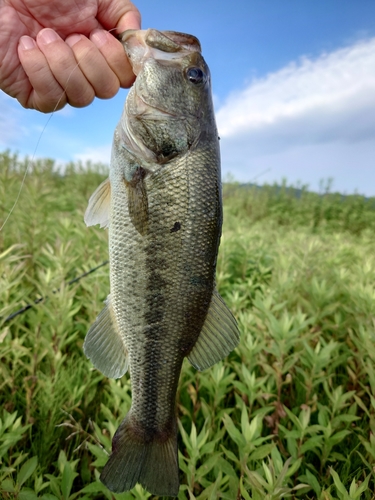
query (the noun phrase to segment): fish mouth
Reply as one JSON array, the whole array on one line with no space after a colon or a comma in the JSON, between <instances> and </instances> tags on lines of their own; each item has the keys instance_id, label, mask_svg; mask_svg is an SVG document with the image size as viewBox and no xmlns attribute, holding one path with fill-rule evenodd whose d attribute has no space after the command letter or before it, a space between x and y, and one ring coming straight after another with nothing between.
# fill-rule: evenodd
<instances>
[{"instance_id":1,"label":"fish mouth","mask_svg":"<svg viewBox=\"0 0 375 500\"><path fill-rule=\"evenodd\" d=\"M172 61L193 53L201 53L201 48L199 40L193 35L171 31L159 31L155 29L141 30L132 30L125 31L118 36L119 40L123 45L135 75L137 75L141 69L144 60L148 58L152 58L156 60Z\"/></svg>"},{"instance_id":2,"label":"fish mouth","mask_svg":"<svg viewBox=\"0 0 375 500\"><path fill-rule=\"evenodd\" d=\"M175 64L176 60L186 57L188 55L194 59L196 55L201 54L201 46L199 41L195 36L183 33L172 31L159 31L153 28L146 30L127 30L117 36L123 45L134 73L138 75L142 69L146 60L151 59L157 60L164 64ZM132 113L137 116L141 116L145 119L149 119L182 118L175 112L164 109L162 102L159 106L149 104L138 88L136 79L133 89L137 111Z\"/></svg>"},{"instance_id":3,"label":"fish mouth","mask_svg":"<svg viewBox=\"0 0 375 500\"><path fill-rule=\"evenodd\" d=\"M126 50L131 43L131 39L134 37L143 45L168 53L195 52L201 52L201 46L199 41L195 36L188 34L172 31L160 31L151 28L147 30L126 30L118 36L119 39L124 46Z\"/></svg>"}]
</instances>

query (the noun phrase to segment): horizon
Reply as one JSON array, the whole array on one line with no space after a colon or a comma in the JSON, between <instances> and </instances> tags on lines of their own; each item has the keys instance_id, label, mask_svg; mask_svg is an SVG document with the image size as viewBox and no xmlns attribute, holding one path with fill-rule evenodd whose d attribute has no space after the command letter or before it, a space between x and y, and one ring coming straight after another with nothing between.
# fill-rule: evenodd
<instances>
[{"instance_id":1,"label":"horizon","mask_svg":"<svg viewBox=\"0 0 375 500\"><path fill-rule=\"evenodd\" d=\"M255 178L268 183L279 182L285 176L290 184L309 184L312 191L318 191L320 179L334 178L332 189L344 194L358 192L366 196L375 196L375 28L375 4L362 0L354 5L350 0L321 0L312 3L307 0L296 0L282 5L276 0L248 2L241 0L228 12L223 5L210 0L203 4L193 0L185 7L166 0L156 5L148 0L134 2L141 10L144 28L153 27L194 33L201 40L204 56L211 70L215 108L221 142L223 179L230 173L240 182L249 182ZM115 97L106 101L97 99L88 107L80 109L68 107L49 116L23 108L12 98L0 92L0 149L31 156L36 148L36 158L55 158L58 163L87 159L109 164L113 132L122 110L126 92L122 89Z\"/></svg>"}]
</instances>

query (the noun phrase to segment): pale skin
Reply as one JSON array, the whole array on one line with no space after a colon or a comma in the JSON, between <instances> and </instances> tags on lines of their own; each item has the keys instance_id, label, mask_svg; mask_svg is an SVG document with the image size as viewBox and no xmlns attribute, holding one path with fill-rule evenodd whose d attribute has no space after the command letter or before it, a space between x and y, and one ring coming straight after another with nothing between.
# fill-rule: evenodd
<instances>
[{"instance_id":1,"label":"pale skin","mask_svg":"<svg viewBox=\"0 0 375 500\"><path fill-rule=\"evenodd\" d=\"M67 103L75 107L83 107L91 103L96 96L104 99L113 97L121 87L129 87L135 78L123 47L115 37L125 29L140 29L140 14L136 7L128 0L0 0L0 89L20 102L22 106L44 112L50 112L64 107ZM107 30L112 30L113 35Z\"/></svg>"}]
</instances>

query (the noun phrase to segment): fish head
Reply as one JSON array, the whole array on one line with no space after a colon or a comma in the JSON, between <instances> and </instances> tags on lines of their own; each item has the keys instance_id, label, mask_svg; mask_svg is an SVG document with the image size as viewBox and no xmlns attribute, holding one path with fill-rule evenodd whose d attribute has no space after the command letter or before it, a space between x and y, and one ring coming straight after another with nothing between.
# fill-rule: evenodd
<instances>
[{"instance_id":1,"label":"fish head","mask_svg":"<svg viewBox=\"0 0 375 500\"><path fill-rule=\"evenodd\" d=\"M138 154L142 153L145 159L164 163L178 155L186 152L196 145L203 136L207 141L207 135L212 134L217 140L217 134L212 103L211 90L210 71L201 53L201 47L197 38L191 35L169 31L150 30L127 30L120 37L137 78L129 92L121 122L123 130L128 137L128 148L130 142Z\"/></svg>"}]
</instances>

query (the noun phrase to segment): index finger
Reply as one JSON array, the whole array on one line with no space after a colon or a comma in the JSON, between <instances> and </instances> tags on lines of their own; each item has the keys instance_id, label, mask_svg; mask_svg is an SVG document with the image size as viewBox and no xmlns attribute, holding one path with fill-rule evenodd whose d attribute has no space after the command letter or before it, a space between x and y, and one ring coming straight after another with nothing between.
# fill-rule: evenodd
<instances>
[{"instance_id":1,"label":"index finger","mask_svg":"<svg viewBox=\"0 0 375 500\"><path fill-rule=\"evenodd\" d=\"M110 31L114 36L106 34L100 33L101 30L95 30L90 34L90 39L98 48L107 61L108 64L115 73L119 79L121 87L126 88L130 87L135 78L132 68L129 62L123 46L115 37L118 34L128 29L140 29L141 25L141 15L137 8L128 0L124 0L120 2L112 0L103 0L98 11L97 18L103 28Z\"/></svg>"},{"instance_id":2,"label":"index finger","mask_svg":"<svg viewBox=\"0 0 375 500\"><path fill-rule=\"evenodd\" d=\"M124 48L120 42L109 33L103 30L97 29L90 34L90 40L94 43L106 60L107 63L116 75L122 88L127 88L131 86L135 79L133 71L125 52Z\"/></svg>"}]
</instances>

